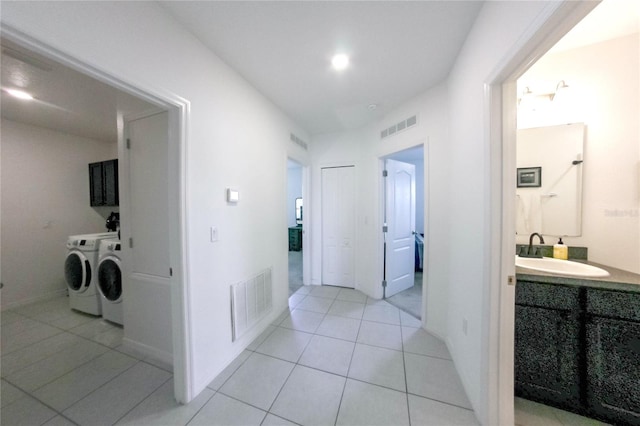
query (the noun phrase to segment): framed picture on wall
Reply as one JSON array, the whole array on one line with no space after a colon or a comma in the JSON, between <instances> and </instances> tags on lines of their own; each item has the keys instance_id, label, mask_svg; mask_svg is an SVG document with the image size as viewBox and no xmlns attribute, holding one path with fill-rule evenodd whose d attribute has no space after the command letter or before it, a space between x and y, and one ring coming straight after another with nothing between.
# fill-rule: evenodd
<instances>
[{"instance_id":1,"label":"framed picture on wall","mask_svg":"<svg viewBox=\"0 0 640 426\"><path fill-rule=\"evenodd\" d=\"M529 167L527 168L517 168L517 188L530 187L541 187L541 167Z\"/></svg>"}]
</instances>

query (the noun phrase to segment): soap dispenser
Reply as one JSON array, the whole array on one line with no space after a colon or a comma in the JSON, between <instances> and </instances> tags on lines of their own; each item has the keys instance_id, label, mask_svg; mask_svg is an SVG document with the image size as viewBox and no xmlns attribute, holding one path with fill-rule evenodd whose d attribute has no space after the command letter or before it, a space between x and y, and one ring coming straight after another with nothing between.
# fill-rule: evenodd
<instances>
[{"instance_id":1,"label":"soap dispenser","mask_svg":"<svg viewBox=\"0 0 640 426\"><path fill-rule=\"evenodd\" d=\"M558 242L558 243L553 246L553 258L565 260L569 259L568 258L568 248L563 242L561 236Z\"/></svg>"}]
</instances>

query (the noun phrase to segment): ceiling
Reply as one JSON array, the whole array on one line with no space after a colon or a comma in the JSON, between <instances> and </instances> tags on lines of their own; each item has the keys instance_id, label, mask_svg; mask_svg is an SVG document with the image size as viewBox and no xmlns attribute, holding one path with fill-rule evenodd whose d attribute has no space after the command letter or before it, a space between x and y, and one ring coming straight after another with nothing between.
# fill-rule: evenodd
<instances>
[{"instance_id":1,"label":"ceiling","mask_svg":"<svg viewBox=\"0 0 640 426\"><path fill-rule=\"evenodd\" d=\"M212 2L168 1L162 3L170 13L222 59L312 134L336 132L360 127L446 78L482 5L481 1L421 1L417 2L369 1L310 1L294 2L260 1L254 2L220 1ZM344 53L350 56L350 66L344 72L335 72L330 65L331 57L337 53ZM373 112L367 107L375 103L377 107Z\"/></svg>"},{"instance_id":2,"label":"ceiling","mask_svg":"<svg viewBox=\"0 0 640 426\"><path fill-rule=\"evenodd\" d=\"M2 39L1 84L3 88L23 89L34 95L34 100L28 102L16 98L2 91L0 100L2 107L2 118L60 131L105 142L117 142L117 113L128 114L149 110L152 105L74 70L25 49L5 39Z\"/></svg>"},{"instance_id":3,"label":"ceiling","mask_svg":"<svg viewBox=\"0 0 640 426\"><path fill-rule=\"evenodd\" d=\"M312 134L335 132L360 127L378 119L395 107L446 78L482 4L478 1L464 2L448 1L392 2L341 1L303 2L180 1L160 3L206 45L274 103ZM36 102L22 102L2 92L2 117L14 120L105 141L117 140L116 119L118 111L126 114L148 109L151 105L2 39L2 87L23 87L34 94ZM557 45L565 49L637 32L640 3L634 0L605 0ZM351 56L351 66L340 74L330 68L330 57L339 51Z\"/></svg>"}]
</instances>

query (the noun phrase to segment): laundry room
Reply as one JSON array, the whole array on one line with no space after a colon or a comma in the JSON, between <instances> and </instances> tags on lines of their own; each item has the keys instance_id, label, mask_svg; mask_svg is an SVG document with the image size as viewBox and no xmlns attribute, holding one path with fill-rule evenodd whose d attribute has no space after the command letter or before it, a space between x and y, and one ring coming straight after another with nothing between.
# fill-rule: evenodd
<instances>
[{"instance_id":1,"label":"laundry room","mask_svg":"<svg viewBox=\"0 0 640 426\"><path fill-rule=\"evenodd\" d=\"M57 314L47 318L53 326L68 329L103 318L110 327L96 327L95 332L103 332L121 339L123 322L119 231L120 223L120 197L119 138L118 119L152 110L153 105L96 80L67 66L4 39L2 43L2 129L1 164L2 199L1 249L2 290L1 307L4 311L43 301L68 298L69 314Z\"/></svg>"}]
</instances>

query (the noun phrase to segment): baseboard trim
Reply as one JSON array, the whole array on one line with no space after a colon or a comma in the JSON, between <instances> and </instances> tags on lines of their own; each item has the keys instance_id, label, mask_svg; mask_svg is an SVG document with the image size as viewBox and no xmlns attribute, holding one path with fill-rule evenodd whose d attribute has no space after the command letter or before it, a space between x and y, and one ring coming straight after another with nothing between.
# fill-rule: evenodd
<instances>
[{"instance_id":1,"label":"baseboard trim","mask_svg":"<svg viewBox=\"0 0 640 426\"><path fill-rule=\"evenodd\" d=\"M2 311L8 310L20 307L26 305L34 303L40 302L59 297L68 296L68 293L66 288L54 291L35 297L20 300L2 305L0 309Z\"/></svg>"},{"instance_id":2,"label":"baseboard trim","mask_svg":"<svg viewBox=\"0 0 640 426\"><path fill-rule=\"evenodd\" d=\"M173 355L170 353L133 340L125 337L121 342L125 349L129 349L139 353L145 356L145 361L155 361L159 363L158 367L165 369L169 369L173 372ZM153 364L155 362L149 362Z\"/></svg>"}]
</instances>

